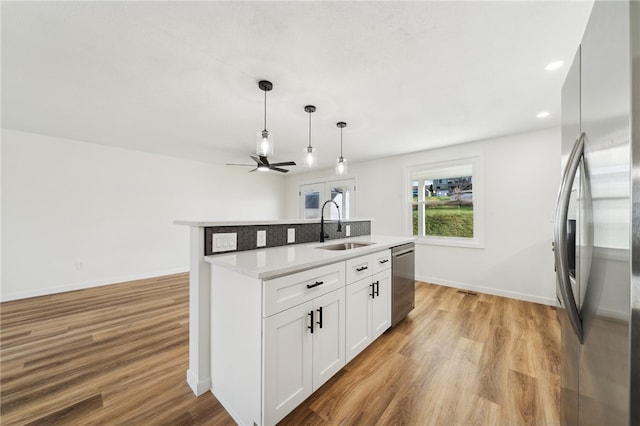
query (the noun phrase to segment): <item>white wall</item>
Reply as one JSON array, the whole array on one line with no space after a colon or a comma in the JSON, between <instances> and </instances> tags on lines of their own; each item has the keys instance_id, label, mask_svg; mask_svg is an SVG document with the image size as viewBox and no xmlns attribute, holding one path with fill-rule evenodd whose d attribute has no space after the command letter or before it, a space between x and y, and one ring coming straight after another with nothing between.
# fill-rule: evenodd
<instances>
[{"instance_id":1,"label":"white wall","mask_svg":"<svg viewBox=\"0 0 640 426\"><path fill-rule=\"evenodd\" d=\"M372 230L375 234L406 235L408 190L405 186L405 173L408 166L455 159L477 153L484 155L484 191L485 243L483 249L421 245L417 245L416 274L420 280L542 303L555 304L555 281L553 257L551 246L553 235L552 219L560 176L560 133L559 128L509 136L367 162L350 164L350 174L357 177L357 217L373 217ZM332 175L332 169L286 177L287 218L295 218L298 214L298 183Z\"/></svg>"},{"instance_id":2,"label":"white wall","mask_svg":"<svg viewBox=\"0 0 640 426\"><path fill-rule=\"evenodd\" d=\"M275 175L249 174L246 169L212 165L99 145L2 129L1 160L2 206L2 259L0 297L3 301L189 270L189 227L172 224L174 220L269 220L281 219L284 214L283 178Z\"/></svg>"}]
</instances>

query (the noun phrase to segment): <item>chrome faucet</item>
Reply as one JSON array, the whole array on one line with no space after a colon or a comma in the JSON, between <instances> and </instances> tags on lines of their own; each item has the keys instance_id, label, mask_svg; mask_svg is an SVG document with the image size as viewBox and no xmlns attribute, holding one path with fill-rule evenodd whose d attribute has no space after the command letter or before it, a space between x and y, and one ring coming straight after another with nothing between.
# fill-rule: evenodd
<instances>
[{"instance_id":1,"label":"chrome faucet","mask_svg":"<svg viewBox=\"0 0 640 426\"><path fill-rule=\"evenodd\" d=\"M340 218L340 212L338 204L335 201L331 200L326 200L322 206L321 212L320 235L320 242L324 242L326 237L328 239L328 235L324 233L324 207L325 207L327 203L333 203L336 207L338 211L338 224L336 232L342 232L342 226Z\"/></svg>"}]
</instances>

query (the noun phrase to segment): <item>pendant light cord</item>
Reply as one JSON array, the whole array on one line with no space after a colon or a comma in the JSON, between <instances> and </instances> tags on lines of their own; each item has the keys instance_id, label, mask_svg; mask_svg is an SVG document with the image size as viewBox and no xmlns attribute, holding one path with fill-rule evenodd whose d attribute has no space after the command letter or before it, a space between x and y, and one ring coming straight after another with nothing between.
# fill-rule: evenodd
<instances>
[{"instance_id":1,"label":"pendant light cord","mask_svg":"<svg viewBox=\"0 0 640 426\"><path fill-rule=\"evenodd\" d=\"M309 141L308 148L311 148L311 111L309 111Z\"/></svg>"},{"instance_id":2,"label":"pendant light cord","mask_svg":"<svg viewBox=\"0 0 640 426\"><path fill-rule=\"evenodd\" d=\"M267 92L265 89L264 94L264 131L266 131L267 125L266 127L267 121L267 114L266 109L267 107L266 102Z\"/></svg>"},{"instance_id":3,"label":"pendant light cord","mask_svg":"<svg viewBox=\"0 0 640 426\"><path fill-rule=\"evenodd\" d=\"M343 129L344 128L340 127L341 137L341 153L340 158L343 158L343 140L342 133Z\"/></svg>"}]
</instances>

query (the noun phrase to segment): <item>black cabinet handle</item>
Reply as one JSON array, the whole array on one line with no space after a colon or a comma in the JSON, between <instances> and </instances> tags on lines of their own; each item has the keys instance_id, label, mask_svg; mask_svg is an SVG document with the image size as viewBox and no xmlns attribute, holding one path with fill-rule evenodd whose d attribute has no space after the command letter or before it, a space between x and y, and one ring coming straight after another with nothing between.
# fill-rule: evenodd
<instances>
[{"instance_id":1,"label":"black cabinet handle","mask_svg":"<svg viewBox=\"0 0 640 426\"><path fill-rule=\"evenodd\" d=\"M308 289L316 287L325 283L322 281L317 281L313 284L307 284L307 287Z\"/></svg>"},{"instance_id":2,"label":"black cabinet handle","mask_svg":"<svg viewBox=\"0 0 640 426\"><path fill-rule=\"evenodd\" d=\"M380 259L379 264L383 264L389 262L389 259L383 259L385 260L381 260Z\"/></svg>"},{"instance_id":3,"label":"black cabinet handle","mask_svg":"<svg viewBox=\"0 0 640 426\"><path fill-rule=\"evenodd\" d=\"M371 291L370 295L372 299L376 297L375 296L374 283L371 283L370 285Z\"/></svg>"},{"instance_id":4,"label":"black cabinet handle","mask_svg":"<svg viewBox=\"0 0 640 426\"><path fill-rule=\"evenodd\" d=\"M360 272L365 270L368 269L368 266L362 266L364 267L356 268L357 273L358 272Z\"/></svg>"},{"instance_id":5,"label":"black cabinet handle","mask_svg":"<svg viewBox=\"0 0 640 426\"><path fill-rule=\"evenodd\" d=\"M373 284L375 284L375 292L376 296L379 296L379 281L377 281Z\"/></svg>"},{"instance_id":6,"label":"black cabinet handle","mask_svg":"<svg viewBox=\"0 0 640 426\"><path fill-rule=\"evenodd\" d=\"M312 309L308 314L310 317L310 325L306 328L310 329L310 331L313 335L314 329L314 312Z\"/></svg>"},{"instance_id":7,"label":"black cabinet handle","mask_svg":"<svg viewBox=\"0 0 640 426\"><path fill-rule=\"evenodd\" d=\"M316 323L318 324L320 329L322 329L323 325L322 323L323 321L323 308L321 307L320 306L317 310L319 314L319 321Z\"/></svg>"}]
</instances>

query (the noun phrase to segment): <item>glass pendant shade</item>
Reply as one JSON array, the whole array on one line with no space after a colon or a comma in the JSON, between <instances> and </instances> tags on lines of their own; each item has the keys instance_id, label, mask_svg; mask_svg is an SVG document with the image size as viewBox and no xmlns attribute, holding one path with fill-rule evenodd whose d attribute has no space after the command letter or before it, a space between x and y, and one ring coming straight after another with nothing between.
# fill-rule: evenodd
<instances>
[{"instance_id":1,"label":"glass pendant shade","mask_svg":"<svg viewBox=\"0 0 640 426\"><path fill-rule=\"evenodd\" d=\"M305 149L304 166L307 168L313 168L316 164L316 149L313 147L309 146Z\"/></svg>"},{"instance_id":2,"label":"glass pendant shade","mask_svg":"<svg viewBox=\"0 0 640 426\"><path fill-rule=\"evenodd\" d=\"M274 143L273 136L268 130L262 130L264 131L258 132L257 136L256 153L261 156L267 157L273 155L274 149Z\"/></svg>"},{"instance_id":3,"label":"glass pendant shade","mask_svg":"<svg viewBox=\"0 0 640 426\"><path fill-rule=\"evenodd\" d=\"M347 122L338 122L336 127L340 128L340 157L336 159L335 172L336 175L346 175L348 171L348 167L347 160L343 157L343 153L342 146L343 148L342 132L343 128L347 126Z\"/></svg>"},{"instance_id":4,"label":"glass pendant shade","mask_svg":"<svg viewBox=\"0 0 640 426\"><path fill-rule=\"evenodd\" d=\"M262 80L257 83L260 90L264 91L264 125L263 130L257 133L256 152L259 156L268 157L273 155L274 151L274 143L273 136L267 129L267 109L266 98L267 92L272 90L273 84L266 80Z\"/></svg>"},{"instance_id":5,"label":"glass pendant shade","mask_svg":"<svg viewBox=\"0 0 640 426\"><path fill-rule=\"evenodd\" d=\"M308 145L305 149L305 154L303 163L305 168L313 168L316 164L317 160L316 155L316 150L311 144L311 114L316 111L316 107L312 105L306 105L303 110L309 114L309 140Z\"/></svg>"},{"instance_id":6,"label":"glass pendant shade","mask_svg":"<svg viewBox=\"0 0 640 426\"><path fill-rule=\"evenodd\" d=\"M336 161L335 171L336 175L346 175L348 172L348 163L347 159L346 159L341 156Z\"/></svg>"}]
</instances>

